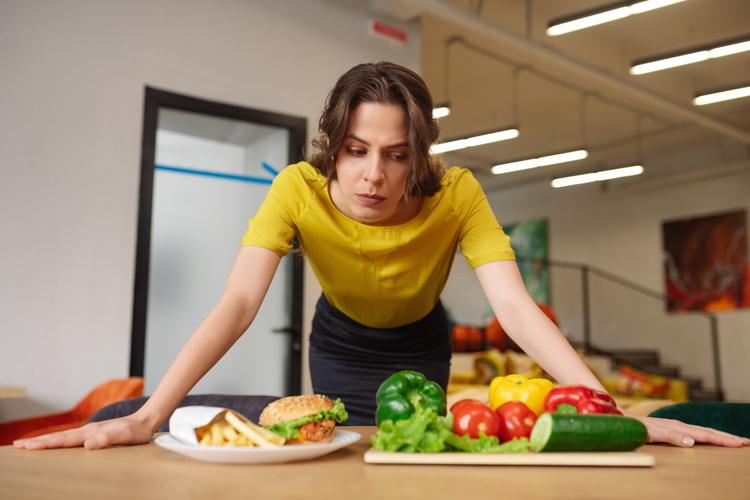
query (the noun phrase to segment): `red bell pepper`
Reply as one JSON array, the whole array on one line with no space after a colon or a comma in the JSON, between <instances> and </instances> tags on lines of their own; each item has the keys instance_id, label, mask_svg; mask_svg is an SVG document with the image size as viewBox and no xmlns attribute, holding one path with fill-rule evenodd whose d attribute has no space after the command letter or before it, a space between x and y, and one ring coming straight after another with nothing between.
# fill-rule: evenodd
<instances>
[{"instance_id":1,"label":"red bell pepper","mask_svg":"<svg viewBox=\"0 0 750 500\"><path fill-rule=\"evenodd\" d=\"M571 385L558 387L551 390L546 397L544 402L545 412L553 413L557 412L564 413L566 412L584 414L617 414L622 415L622 411L618 410L614 399L606 392L598 391L582 385ZM559 408L562 404L567 406Z\"/></svg>"}]
</instances>

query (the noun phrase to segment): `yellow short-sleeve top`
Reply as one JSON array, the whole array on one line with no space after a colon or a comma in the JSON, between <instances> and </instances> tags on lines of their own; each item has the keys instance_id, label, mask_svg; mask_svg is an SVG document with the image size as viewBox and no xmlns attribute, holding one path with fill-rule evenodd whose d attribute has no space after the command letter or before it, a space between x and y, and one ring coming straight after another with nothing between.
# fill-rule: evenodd
<instances>
[{"instance_id":1,"label":"yellow short-sleeve top","mask_svg":"<svg viewBox=\"0 0 750 500\"><path fill-rule=\"evenodd\" d=\"M508 237L499 225L478 182L468 170L453 166L442 179L442 189L435 195L425 199L420 213L407 223L394 226L373 226L357 222L343 215L332 203L325 177L316 169L304 161L286 168L276 177L268 194L242 239L242 245L262 246L284 257L291 248L293 236L297 236L328 301L347 316L367 326L378 328L389 328L408 324L426 316L436 304L447 280L458 244L472 268L496 260L513 260L515 256Z\"/></svg>"}]
</instances>

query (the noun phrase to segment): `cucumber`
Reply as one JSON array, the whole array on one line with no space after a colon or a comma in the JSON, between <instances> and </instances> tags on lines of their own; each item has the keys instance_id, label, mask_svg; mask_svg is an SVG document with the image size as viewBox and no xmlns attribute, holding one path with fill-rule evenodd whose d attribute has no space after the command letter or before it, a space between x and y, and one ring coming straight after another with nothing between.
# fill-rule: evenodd
<instances>
[{"instance_id":1,"label":"cucumber","mask_svg":"<svg viewBox=\"0 0 750 500\"><path fill-rule=\"evenodd\" d=\"M646 442L648 435L646 428L640 421L632 418L616 415L588 414L579 415L544 413L539 417L532 430L530 438L531 450L537 452L568 451L629 451L639 447Z\"/></svg>"}]
</instances>

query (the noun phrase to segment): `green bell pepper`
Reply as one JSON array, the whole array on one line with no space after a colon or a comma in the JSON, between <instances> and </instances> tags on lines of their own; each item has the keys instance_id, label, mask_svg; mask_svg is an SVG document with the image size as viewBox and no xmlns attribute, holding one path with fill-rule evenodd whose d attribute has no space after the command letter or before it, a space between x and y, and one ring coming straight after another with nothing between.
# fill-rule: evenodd
<instances>
[{"instance_id":1,"label":"green bell pepper","mask_svg":"<svg viewBox=\"0 0 750 500\"><path fill-rule=\"evenodd\" d=\"M378 426L385 420L397 421L410 418L414 413L416 408L430 409L440 416L446 415L446 396L444 391L437 383L427 380L421 373L405 370L392 375L382 383L377 392L376 397L377 408L376 413L376 422Z\"/></svg>"}]
</instances>

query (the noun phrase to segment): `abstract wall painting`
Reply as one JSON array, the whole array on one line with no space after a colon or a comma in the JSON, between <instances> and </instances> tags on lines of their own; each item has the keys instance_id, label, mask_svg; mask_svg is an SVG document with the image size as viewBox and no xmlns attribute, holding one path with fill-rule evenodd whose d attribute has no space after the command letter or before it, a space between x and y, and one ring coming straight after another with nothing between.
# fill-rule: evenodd
<instances>
[{"instance_id":1,"label":"abstract wall painting","mask_svg":"<svg viewBox=\"0 0 750 500\"><path fill-rule=\"evenodd\" d=\"M663 223L664 264L668 311L673 312L701 311L706 312L727 311L750 307L750 273L748 253L747 220L745 210L728 213Z\"/></svg>"},{"instance_id":2,"label":"abstract wall painting","mask_svg":"<svg viewBox=\"0 0 750 500\"><path fill-rule=\"evenodd\" d=\"M550 305L550 287L549 268L547 261L549 257L548 230L547 219L530 219L503 226L503 230L511 238L511 246L516 254L517 264L527 290L535 302L542 303Z\"/></svg>"}]
</instances>

